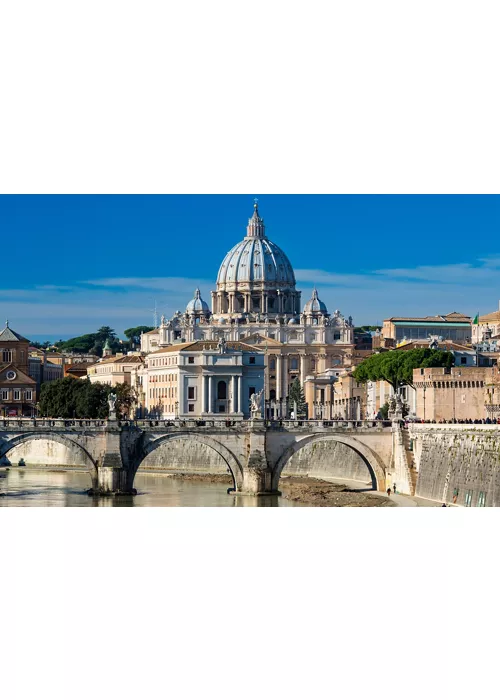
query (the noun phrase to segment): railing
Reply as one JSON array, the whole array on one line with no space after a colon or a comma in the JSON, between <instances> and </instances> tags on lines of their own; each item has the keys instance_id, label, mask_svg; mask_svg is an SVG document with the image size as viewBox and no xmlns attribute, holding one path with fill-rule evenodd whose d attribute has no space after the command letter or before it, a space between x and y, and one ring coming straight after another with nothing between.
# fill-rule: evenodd
<instances>
[{"instance_id":1,"label":"railing","mask_svg":"<svg viewBox=\"0 0 500 700\"><path fill-rule=\"evenodd\" d=\"M140 419L120 420L116 421L117 427L130 429L171 428L195 429L199 428L222 429L234 428L239 429L248 429L259 424L270 430L294 430L302 428L313 429L357 430L391 428L391 421L377 420L292 420L288 419L266 420L257 420L257 421L226 418L210 419L184 419L166 420L146 418ZM0 428L73 428L77 429L98 428L104 428L110 424L106 419L71 419L49 418L17 418L0 418Z\"/></svg>"},{"instance_id":2,"label":"railing","mask_svg":"<svg viewBox=\"0 0 500 700\"><path fill-rule=\"evenodd\" d=\"M347 419L337 420L326 420L322 419L308 420L296 420L284 419L282 420L269 420L265 421L267 427L274 429L294 429L303 427L308 428L321 428L346 429L350 430L376 428L389 428L393 425L391 421L377 420L351 420Z\"/></svg>"}]
</instances>

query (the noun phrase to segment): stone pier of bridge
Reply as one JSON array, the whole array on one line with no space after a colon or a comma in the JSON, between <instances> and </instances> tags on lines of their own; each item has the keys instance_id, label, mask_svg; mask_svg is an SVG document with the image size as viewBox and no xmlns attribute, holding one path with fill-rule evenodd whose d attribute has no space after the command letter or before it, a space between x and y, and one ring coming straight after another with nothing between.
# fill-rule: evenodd
<instances>
[{"instance_id":1,"label":"stone pier of bridge","mask_svg":"<svg viewBox=\"0 0 500 700\"><path fill-rule=\"evenodd\" d=\"M263 495L278 493L281 474L293 458L304 450L314 453L318 468L327 470L335 449L352 450L365 466L374 489L382 491L395 480L403 494L412 492L404 441L398 424L381 421L268 421L260 420L238 421L214 420L158 421L154 420L118 421L42 419L17 419L0 419L0 461L7 460L13 449L36 440L59 444L65 455L65 463L87 467L92 479L92 491L101 495L133 494L135 474L145 460L161 447L163 455L168 455L168 450L192 442L215 451L232 476L234 490L240 494Z\"/></svg>"}]
</instances>

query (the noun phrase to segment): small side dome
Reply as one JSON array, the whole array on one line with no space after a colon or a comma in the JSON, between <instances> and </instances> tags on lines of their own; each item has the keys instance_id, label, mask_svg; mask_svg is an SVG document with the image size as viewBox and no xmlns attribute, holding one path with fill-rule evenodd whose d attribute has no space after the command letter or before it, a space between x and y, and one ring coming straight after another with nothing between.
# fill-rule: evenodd
<instances>
[{"instance_id":1,"label":"small side dome","mask_svg":"<svg viewBox=\"0 0 500 700\"><path fill-rule=\"evenodd\" d=\"M210 314L209 308L206 302L201 298L201 294L199 288L197 288L194 293L194 297L188 304L186 308L186 313L191 314L195 313L200 314Z\"/></svg>"},{"instance_id":2,"label":"small side dome","mask_svg":"<svg viewBox=\"0 0 500 700\"><path fill-rule=\"evenodd\" d=\"M319 299L318 294L315 287L311 298L305 305L304 310L304 314L319 313L323 314L327 314L327 308L325 304Z\"/></svg>"}]
</instances>

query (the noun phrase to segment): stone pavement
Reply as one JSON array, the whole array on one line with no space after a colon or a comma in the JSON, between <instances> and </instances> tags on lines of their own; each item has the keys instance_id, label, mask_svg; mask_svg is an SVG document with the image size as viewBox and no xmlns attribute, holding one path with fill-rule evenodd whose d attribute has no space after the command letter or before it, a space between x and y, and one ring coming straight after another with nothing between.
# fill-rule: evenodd
<instances>
[{"instance_id":1,"label":"stone pavement","mask_svg":"<svg viewBox=\"0 0 500 700\"><path fill-rule=\"evenodd\" d=\"M395 495L391 495L390 499L394 501L399 507L442 507L442 502L426 499L420 497L397 494ZM327 481L344 484L350 489L358 491L370 491L375 495L387 497L386 492L372 491L371 484L370 482L364 482L327 477L320 477ZM447 504L451 507L457 507L453 505Z\"/></svg>"}]
</instances>

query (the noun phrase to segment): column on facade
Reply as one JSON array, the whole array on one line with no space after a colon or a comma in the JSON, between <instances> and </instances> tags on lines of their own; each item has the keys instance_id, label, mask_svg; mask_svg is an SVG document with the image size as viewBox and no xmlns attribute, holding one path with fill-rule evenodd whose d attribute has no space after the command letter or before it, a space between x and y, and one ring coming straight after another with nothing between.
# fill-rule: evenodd
<instances>
[{"instance_id":1,"label":"column on facade","mask_svg":"<svg viewBox=\"0 0 500 700\"><path fill-rule=\"evenodd\" d=\"M306 373L305 368L306 358L305 354L301 354L300 357L300 370L299 374L300 380L301 385L303 386L305 379Z\"/></svg>"},{"instance_id":2,"label":"column on facade","mask_svg":"<svg viewBox=\"0 0 500 700\"><path fill-rule=\"evenodd\" d=\"M206 412L206 377L207 376L202 373L201 378L201 412L204 413Z\"/></svg>"},{"instance_id":3,"label":"column on facade","mask_svg":"<svg viewBox=\"0 0 500 700\"><path fill-rule=\"evenodd\" d=\"M212 391L213 385L212 379L213 381L213 376L208 376L208 412L211 413L213 412L213 395Z\"/></svg>"},{"instance_id":4,"label":"column on facade","mask_svg":"<svg viewBox=\"0 0 500 700\"><path fill-rule=\"evenodd\" d=\"M184 396L184 378L182 374L180 374L178 384L178 410L179 414L185 413Z\"/></svg>"},{"instance_id":5,"label":"column on facade","mask_svg":"<svg viewBox=\"0 0 500 700\"><path fill-rule=\"evenodd\" d=\"M288 395L288 356L283 356L282 361L282 395L283 399L286 399Z\"/></svg>"},{"instance_id":6,"label":"column on facade","mask_svg":"<svg viewBox=\"0 0 500 700\"><path fill-rule=\"evenodd\" d=\"M282 371L281 358L280 354L275 356L276 368L276 400L279 401L282 395L281 393L282 387L281 383L282 381Z\"/></svg>"},{"instance_id":7,"label":"column on facade","mask_svg":"<svg viewBox=\"0 0 500 700\"><path fill-rule=\"evenodd\" d=\"M230 411L227 412L235 413L236 412L235 405L236 385L235 376L231 374L230 381L230 385L231 389L230 390L231 396L230 407L229 405Z\"/></svg>"},{"instance_id":8,"label":"column on facade","mask_svg":"<svg viewBox=\"0 0 500 700\"><path fill-rule=\"evenodd\" d=\"M235 411L238 412L242 412L241 389L241 375L238 375L236 379L236 383L235 406Z\"/></svg>"}]
</instances>

